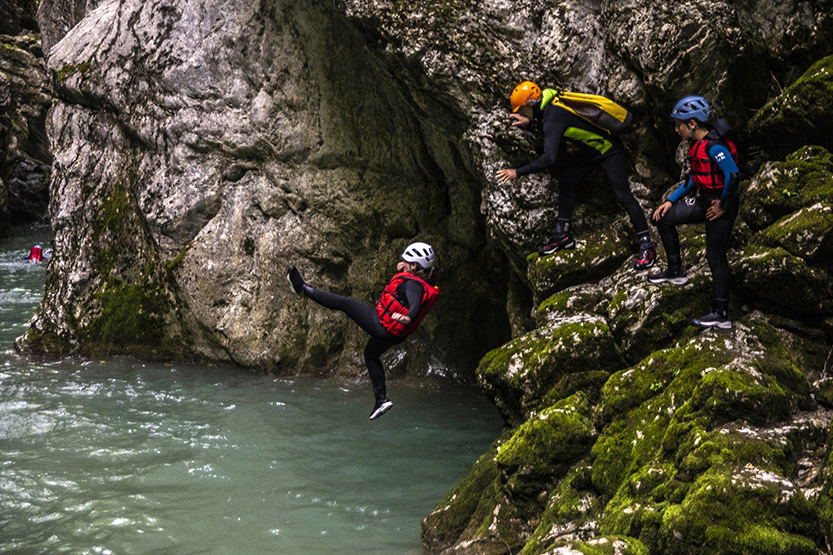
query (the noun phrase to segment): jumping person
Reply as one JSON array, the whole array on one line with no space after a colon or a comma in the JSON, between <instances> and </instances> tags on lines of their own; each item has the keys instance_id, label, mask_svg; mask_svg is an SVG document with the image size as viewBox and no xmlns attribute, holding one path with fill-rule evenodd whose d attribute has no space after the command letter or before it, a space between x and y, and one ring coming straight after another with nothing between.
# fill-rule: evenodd
<instances>
[{"instance_id":1,"label":"jumping person","mask_svg":"<svg viewBox=\"0 0 833 555\"><path fill-rule=\"evenodd\" d=\"M344 312L371 336L364 350L364 358L374 391L375 404L369 418L375 420L394 406L386 394L385 374L380 356L392 347L405 341L406 337L415 331L422 320L434 304L439 294L439 288L433 283L436 257L434 249L424 242L415 242L405 249L397 266L397 271L383 291L375 309L357 300L315 288L305 283L295 266L290 266L287 276L295 293L302 294L325 307Z\"/></svg>"},{"instance_id":2,"label":"jumping person","mask_svg":"<svg viewBox=\"0 0 833 555\"><path fill-rule=\"evenodd\" d=\"M737 153L735 145L725 137L732 129L724 119L709 123L710 109L707 101L702 96L687 96L676 103L671 113L677 133L690 144L688 156L691 169L681 186L653 212L653 219L657 227L666 253L668 266L667 270L647 276L649 282L683 285L689 282L682 265L677 226L683 224L705 223L706 255L713 278L713 311L704 317L693 320L692 324L700 327L728 329L732 326L728 314L730 270L727 258L733 225L739 210L739 200L736 195L738 178ZM678 202L696 189L697 195Z\"/></svg>"},{"instance_id":3,"label":"jumping person","mask_svg":"<svg viewBox=\"0 0 833 555\"><path fill-rule=\"evenodd\" d=\"M558 91L551 89L541 90L537 85L527 80L514 89L510 97L512 109L513 126L528 126L540 130L544 136L544 152L540 158L520 168L499 170L496 175L500 183L505 183L512 179L539 172L554 167L558 155L562 137L570 140L578 145L579 155L558 177L559 192L558 213L555 229L546 245L539 250L539 256L550 255L561 249L574 249L575 243L570 232L570 221L576 198L576 187L594 168L599 167L605 172L612 185L617 200L627 213L638 237L640 250L634 267L639 271L653 266L656 256L655 246L652 242L646 217L630 189L627 175L625 151L621 139L589 123L568 110L553 103Z\"/></svg>"}]
</instances>

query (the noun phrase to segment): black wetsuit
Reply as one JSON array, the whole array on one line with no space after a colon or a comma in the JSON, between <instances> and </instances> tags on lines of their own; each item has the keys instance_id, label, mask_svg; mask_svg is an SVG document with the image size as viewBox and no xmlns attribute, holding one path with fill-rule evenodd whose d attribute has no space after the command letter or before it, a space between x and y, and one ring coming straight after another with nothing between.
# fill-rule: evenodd
<instances>
[{"instance_id":1,"label":"black wetsuit","mask_svg":"<svg viewBox=\"0 0 833 555\"><path fill-rule=\"evenodd\" d=\"M544 152L540 158L516 170L517 177L539 172L554 166L559 152L562 136L578 144L579 154L564 171L557 175L559 188L559 220L570 220L575 203L577 184L596 167L600 167L608 176L617 200L627 213L637 233L647 236L649 229L646 217L630 189L627 174L625 150L620 138L610 136L562 107L549 104L542 111L536 107L534 119L530 121L530 127L538 129L544 133Z\"/></svg>"},{"instance_id":2,"label":"black wetsuit","mask_svg":"<svg viewBox=\"0 0 833 555\"><path fill-rule=\"evenodd\" d=\"M316 288L311 287L304 290L304 294L311 299L324 307L344 312L371 336L364 350L364 358L377 399L386 395L385 376L384 370L381 360L381 355L393 346L403 342L407 338L390 334L381 323L375 307L371 307L360 301ZM416 319L421 309L422 298L424 293L423 287L418 281L411 279L406 279L397 287L397 296L401 299L407 299L408 309L408 316L412 321Z\"/></svg>"},{"instance_id":3,"label":"black wetsuit","mask_svg":"<svg viewBox=\"0 0 833 555\"><path fill-rule=\"evenodd\" d=\"M718 136L711 132L705 139L713 137L715 142L707 143L707 154L721 176L721 183L717 189L698 189L690 174L683 183L667 200L673 204L656 224L670 265L681 267L681 256L677 226L684 224L694 224L705 223L706 247L706 257L713 276L714 305L716 311L725 312L728 308L731 274L727 256L731 243L731 235L734 223L739 211L739 201L734 194L734 180L739 172L736 162L728 147L731 143L717 141ZM726 213L714 220L707 220L706 213L713 200L719 200L721 207ZM682 202L678 202L697 189L697 197L686 197Z\"/></svg>"}]
</instances>

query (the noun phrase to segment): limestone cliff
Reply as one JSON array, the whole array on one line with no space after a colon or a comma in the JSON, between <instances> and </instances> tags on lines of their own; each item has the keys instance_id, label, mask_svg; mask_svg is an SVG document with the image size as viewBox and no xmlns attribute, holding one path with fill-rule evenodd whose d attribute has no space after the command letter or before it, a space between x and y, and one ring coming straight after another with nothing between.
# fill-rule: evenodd
<instances>
[{"instance_id":1,"label":"limestone cliff","mask_svg":"<svg viewBox=\"0 0 833 555\"><path fill-rule=\"evenodd\" d=\"M38 8L55 99L48 124L53 161L50 210L56 240L45 297L18 349L43 353L125 353L148 357L201 357L277 372L359 372L363 335L348 321L289 294L284 270L295 262L309 282L366 300L386 281L403 246L415 238L434 243L442 258L442 299L407 347L389 354L393 372L436 373L476 378L507 420L506 433L423 523L423 542L433 551L449 553L830 553L832 512L828 432L833 395L829 372L833 303L831 280L833 177L828 130L817 114L831 113L831 1L655 3L647 0L543 2L254 1L226 0L49 0ZM580 195L573 223L580 248L546 258L532 254L553 225L557 179L544 173L502 186L493 177L497 168L518 166L537 156L538 138L508 125L506 97L514 84L528 78L545 85L606 94L631 107L637 123L626 138L633 190L647 212L662 199L679 175L680 148L667 114L675 99L687 93L703 93L736 128L743 161L742 209L731 254L733 273L732 331L698 333L688 322L708 310L710 282L701 227L685 230L682 250L691 281L685 288L651 287L632 268L635 240L603 177L591 176Z\"/></svg>"}]
</instances>

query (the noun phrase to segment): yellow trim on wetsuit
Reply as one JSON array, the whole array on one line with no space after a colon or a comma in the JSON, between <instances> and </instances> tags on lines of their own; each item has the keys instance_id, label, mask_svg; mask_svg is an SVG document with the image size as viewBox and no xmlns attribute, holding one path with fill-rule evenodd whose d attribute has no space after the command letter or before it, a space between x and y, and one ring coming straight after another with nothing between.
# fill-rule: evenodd
<instances>
[{"instance_id":1,"label":"yellow trim on wetsuit","mask_svg":"<svg viewBox=\"0 0 833 555\"><path fill-rule=\"evenodd\" d=\"M563 136L576 141L580 142L597 150L600 154L604 154L612 147L612 143L603 136L588 130L570 126L566 130ZM581 118L572 108L561 101L556 90L552 89L543 89L542 94L541 109L550 104L558 106Z\"/></svg>"}]
</instances>

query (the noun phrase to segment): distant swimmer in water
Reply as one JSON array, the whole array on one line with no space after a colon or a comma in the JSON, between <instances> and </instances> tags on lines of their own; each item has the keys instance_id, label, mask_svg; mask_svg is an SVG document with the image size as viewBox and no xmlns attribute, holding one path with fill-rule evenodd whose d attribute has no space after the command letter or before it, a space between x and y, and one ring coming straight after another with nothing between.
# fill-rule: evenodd
<instances>
[{"instance_id":1,"label":"distant swimmer in water","mask_svg":"<svg viewBox=\"0 0 833 555\"><path fill-rule=\"evenodd\" d=\"M424 242L415 242L405 249L397 266L397 271L383 291L375 309L357 300L315 288L305 283L295 266L290 266L287 276L295 293L302 294L324 307L344 312L371 336L364 350L364 359L372 384L375 397L375 404L369 418L376 419L392 408L393 404L386 396L385 375L380 356L392 347L405 341L406 337L413 333L434 304L439 294L434 278L436 257L434 249Z\"/></svg>"},{"instance_id":2,"label":"distant swimmer in water","mask_svg":"<svg viewBox=\"0 0 833 555\"><path fill-rule=\"evenodd\" d=\"M35 245L32 249L29 255L23 258L32 262L42 262L47 260L43 255L42 249L40 245Z\"/></svg>"}]
</instances>

